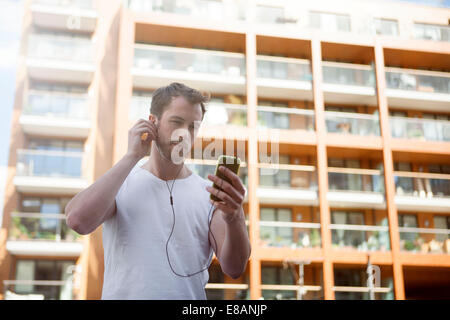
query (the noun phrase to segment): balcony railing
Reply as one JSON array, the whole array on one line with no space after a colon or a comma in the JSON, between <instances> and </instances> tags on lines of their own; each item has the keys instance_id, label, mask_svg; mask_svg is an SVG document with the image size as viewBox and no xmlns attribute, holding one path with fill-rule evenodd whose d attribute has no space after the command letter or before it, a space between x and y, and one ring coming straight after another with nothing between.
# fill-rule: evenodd
<instances>
[{"instance_id":1,"label":"balcony railing","mask_svg":"<svg viewBox=\"0 0 450 320\"><path fill-rule=\"evenodd\" d=\"M204 118L202 122L202 126L208 127L209 126L230 126L247 127L247 106L243 105L233 104L220 103L212 102L206 106L206 112Z\"/></svg>"},{"instance_id":2,"label":"balcony railing","mask_svg":"<svg viewBox=\"0 0 450 320\"><path fill-rule=\"evenodd\" d=\"M339 249L343 249L363 251L386 251L390 250L390 243L389 228L385 226L358 225L342 224L330 224L330 228L332 231L332 246Z\"/></svg>"},{"instance_id":3,"label":"balcony railing","mask_svg":"<svg viewBox=\"0 0 450 320\"><path fill-rule=\"evenodd\" d=\"M342 63L323 61L323 82L327 84L331 84L348 85L354 86L373 87L375 86L375 75L373 69L370 65L363 65Z\"/></svg>"},{"instance_id":4,"label":"balcony railing","mask_svg":"<svg viewBox=\"0 0 450 320\"><path fill-rule=\"evenodd\" d=\"M396 195L406 195L410 196L431 198L435 197L439 198L450 197L450 175L447 174L416 172L410 172L394 171L394 180L396 188Z\"/></svg>"},{"instance_id":5,"label":"balcony railing","mask_svg":"<svg viewBox=\"0 0 450 320\"><path fill-rule=\"evenodd\" d=\"M243 19L246 17L239 15L236 8L233 3L220 1L196 0L127 0L128 8L135 11L142 12L161 12L192 16L193 17L200 17L204 19L221 20L234 20Z\"/></svg>"},{"instance_id":6,"label":"balcony railing","mask_svg":"<svg viewBox=\"0 0 450 320\"><path fill-rule=\"evenodd\" d=\"M70 277L67 281L61 280L4 280L4 286L5 300L73 300L73 285Z\"/></svg>"},{"instance_id":7,"label":"balcony railing","mask_svg":"<svg viewBox=\"0 0 450 320\"><path fill-rule=\"evenodd\" d=\"M392 137L396 138L417 139L429 141L450 141L450 121L412 118L398 117L390 117L389 120Z\"/></svg>"},{"instance_id":8,"label":"balcony railing","mask_svg":"<svg viewBox=\"0 0 450 320\"><path fill-rule=\"evenodd\" d=\"M392 289L388 287L377 287L371 288L367 287L347 286L334 286L333 290L335 293L335 300L370 300L370 291L372 290L375 294L375 300L390 300L394 299L392 293Z\"/></svg>"},{"instance_id":9,"label":"balcony railing","mask_svg":"<svg viewBox=\"0 0 450 320\"><path fill-rule=\"evenodd\" d=\"M138 68L156 70L164 70L177 71L189 73L219 75L223 77L233 78L245 76L245 58L243 54L217 51L163 46L144 44L135 44L134 66Z\"/></svg>"},{"instance_id":10,"label":"balcony railing","mask_svg":"<svg viewBox=\"0 0 450 320\"><path fill-rule=\"evenodd\" d=\"M186 159L185 162L189 169L206 179L212 183L212 181L208 179L208 174L215 175L215 168L218 160L200 159ZM248 173L247 166L245 162L241 162L241 165L239 171L239 176L246 187L248 187Z\"/></svg>"},{"instance_id":11,"label":"balcony railing","mask_svg":"<svg viewBox=\"0 0 450 320\"><path fill-rule=\"evenodd\" d=\"M311 285L279 284L262 284L261 286L263 298L267 300L314 300L323 299L322 288L321 286Z\"/></svg>"},{"instance_id":12,"label":"balcony railing","mask_svg":"<svg viewBox=\"0 0 450 320\"><path fill-rule=\"evenodd\" d=\"M93 61L92 42L88 39L84 39L34 34L30 34L28 41L28 57L32 58L54 60L59 60L76 62L89 63Z\"/></svg>"},{"instance_id":13,"label":"balcony railing","mask_svg":"<svg viewBox=\"0 0 450 320\"><path fill-rule=\"evenodd\" d=\"M315 125L314 110L308 110L304 109L280 107L264 106L257 106L258 120L258 127L261 128L290 129L305 130L310 131L314 131Z\"/></svg>"},{"instance_id":14,"label":"balcony railing","mask_svg":"<svg viewBox=\"0 0 450 320\"><path fill-rule=\"evenodd\" d=\"M450 229L425 228L403 227L399 227L400 239L400 249L403 251L423 253L450 254Z\"/></svg>"},{"instance_id":15,"label":"balcony railing","mask_svg":"<svg viewBox=\"0 0 450 320\"><path fill-rule=\"evenodd\" d=\"M207 298L209 300L249 300L249 284L231 283L207 283L205 287Z\"/></svg>"},{"instance_id":16,"label":"balcony railing","mask_svg":"<svg viewBox=\"0 0 450 320\"><path fill-rule=\"evenodd\" d=\"M313 166L303 165L281 164L258 163L259 171L259 186L262 187L278 188L283 189L314 190L318 190L316 168Z\"/></svg>"},{"instance_id":17,"label":"balcony railing","mask_svg":"<svg viewBox=\"0 0 450 320\"><path fill-rule=\"evenodd\" d=\"M419 39L450 42L450 27L442 25L435 25L415 23L414 26L414 38Z\"/></svg>"},{"instance_id":18,"label":"balcony railing","mask_svg":"<svg viewBox=\"0 0 450 320\"><path fill-rule=\"evenodd\" d=\"M84 95L69 94L46 92L30 92L27 103L23 109L23 114L28 115L48 117L58 118L77 119L83 120L89 118L88 108L88 98Z\"/></svg>"},{"instance_id":19,"label":"balcony railing","mask_svg":"<svg viewBox=\"0 0 450 320\"><path fill-rule=\"evenodd\" d=\"M82 166L83 152L58 151L42 150L35 150L17 149L17 176L44 177L59 177L82 178Z\"/></svg>"},{"instance_id":20,"label":"balcony railing","mask_svg":"<svg viewBox=\"0 0 450 320\"><path fill-rule=\"evenodd\" d=\"M304 81L311 82L312 80L311 66L309 60L301 59L270 56L269 56L257 55L257 77L260 78L274 79L287 80Z\"/></svg>"},{"instance_id":21,"label":"balcony railing","mask_svg":"<svg viewBox=\"0 0 450 320\"><path fill-rule=\"evenodd\" d=\"M9 232L9 240L29 240L64 241L72 242L81 240L81 236L68 227L65 221L65 214L36 213L11 213L12 221Z\"/></svg>"},{"instance_id":22,"label":"balcony railing","mask_svg":"<svg viewBox=\"0 0 450 320\"><path fill-rule=\"evenodd\" d=\"M83 9L92 9L93 7L93 1L91 0L33 0L32 3L35 4L52 6L63 7L69 7Z\"/></svg>"},{"instance_id":23,"label":"balcony railing","mask_svg":"<svg viewBox=\"0 0 450 320\"><path fill-rule=\"evenodd\" d=\"M340 112L326 111L325 113L327 132L332 133L338 133L358 135L365 136L369 136L373 135L378 136L380 135L380 129L378 116L374 115Z\"/></svg>"},{"instance_id":24,"label":"balcony railing","mask_svg":"<svg viewBox=\"0 0 450 320\"><path fill-rule=\"evenodd\" d=\"M384 177L380 170L372 169L346 168L334 167L328 167L328 172L329 190L338 191L351 191L384 193Z\"/></svg>"},{"instance_id":25,"label":"balcony railing","mask_svg":"<svg viewBox=\"0 0 450 320\"><path fill-rule=\"evenodd\" d=\"M405 69L386 67L386 84L387 88L432 93L439 93L450 94L450 74L442 72L428 71Z\"/></svg>"},{"instance_id":26,"label":"balcony railing","mask_svg":"<svg viewBox=\"0 0 450 320\"><path fill-rule=\"evenodd\" d=\"M307 223L299 222L277 221L259 221L260 229L260 245L270 247L279 247L302 248L321 248L320 223Z\"/></svg>"}]
</instances>

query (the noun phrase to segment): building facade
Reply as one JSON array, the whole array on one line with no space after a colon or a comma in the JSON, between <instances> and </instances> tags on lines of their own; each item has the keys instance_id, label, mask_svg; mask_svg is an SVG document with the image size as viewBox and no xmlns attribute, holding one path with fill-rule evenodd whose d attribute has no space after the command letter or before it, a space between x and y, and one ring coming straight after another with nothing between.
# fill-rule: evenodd
<instances>
[{"instance_id":1,"label":"building facade","mask_svg":"<svg viewBox=\"0 0 450 320\"><path fill-rule=\"evenodd\" d=\"M216 260L211 266L207 294L212 299L450 299L450 9L430 7L390 1L301 1L173 0L51 0L26 1L14 106L3 222L0 233L0 298L5 299L24 298L47 299L100 299L103 276L102 228L82 237L65 225L64 207L71 198L97 180L127 152L127 132L139 118L148 118L152 91L176 80L212 95L198 138L204 150L213 142L226 141L225 154L238 154L244 163L239 173L248 190L244 207L253 252L246 271L238 280L224 276ZM211 158L193 156L185 162L203 177L213 172L218 154ZM267 161L266 152L279 155L277 163Z\"/></svg>"}]
</instances>

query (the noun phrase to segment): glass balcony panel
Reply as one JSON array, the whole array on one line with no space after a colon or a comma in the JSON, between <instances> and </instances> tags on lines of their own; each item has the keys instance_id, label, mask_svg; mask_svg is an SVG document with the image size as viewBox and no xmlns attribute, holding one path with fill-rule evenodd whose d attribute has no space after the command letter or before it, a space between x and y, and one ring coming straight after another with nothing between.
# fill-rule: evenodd
<instances>
[{"instance_id":1,"label":"glass balcony panel","mask_svg":"<svg viewBox=\"0 0 450 320\"><path fill-rule=\"evenodd\" d=\"M202 122L202 126L222 126L226 125L230 126L247 127L247 107L242 105L219 103L214 102L207 105L205 114Z\"/></svg>"},{"instance_id":2,"label":"glass balcony panel","mask_svg":"<svg viewBox=\"0 0 450 320\"><path fill-rule=\"evenodd\" d=\"M309 61L297 59L289 58L278 57L264 56L257 56L257 77L263 78L276 79L287 80L306 81L311 82L312 78L310 63Z\"/></svg>"},{"instance_id":3,"label":"glass balcony panel","mask_svg":"<svg viewBox=\"0 0 450 320\"><path fill-rule=\"evenodd\" d=\"M324 83L333 84L348 85L370 87L375 87L375 76L373 70L366 68L370 68L370 66L365 67L357 66L352 67L348 64L343 64L340 67L337 63L331 62L327 62L323 61L323 79Z\"/></svg>"},{"instance_id":4,"label":"glass balcony panel","mask_svg":"<svg viewBox=\"0 0 450 320\"><path fill-rule=\"evenodd\" d=\"M373 174L334 172L328 172L329 190L332 191L358 191L371 192L384 193L384 176L381 174ZM329 171L335 170L334 169L338 170L341 168L331 168L330 166Z\"/></svg>"},{"instance_id":5,"label":"glass balcony panel","mask_svg":"<svg viewBox=\"0 0 450 320\"><path fill-rule=\"evenodd\" d=\"M82 176L81 170L83 153L79 152L58 151L40 150L30 150L20 149L18 151L17 174L19 176L30 176L53 177L60 177L81 178Z\"/></svg>"},{"instance_id":6,"label":"glass balcony panel","mask_svg":"<svg viewBox=\"0 0 450 320\"><path fill-rule=\"evenodd\" d=\"M420 139L428 141L450 141L450 122L443 120L432 120L415 118L395 117L390 117L389 120L392 137L396 138L413 139Z\"/></svg>"},{"instance_id":7,"label":"glass balcony panel","mask_svg":"<svg viewBox=\"0 0 450 320\"><path fill-rule=\"evenodd\" d=\"M358 135L367 136L373 135L380 136L380 130L378 117L374 115L358 114L352 113L338 112L326 111L325 113L327 132L334 133L338 133Z\"/></svg>"},{"instance_id":8,"label":"glass balcony panel","mask_svg":"<svg viewBox=\"0 0 450 320\"><path fill-rule=\"evenodd\" d=\"M244 55L235 53L228 53L217 51L213 51L192 49L138 44L135 50L134 66L138 68L157 70L165 70L180 71L192 73L202 73L220 75L232 77L239 77L245 75L245 62Z\"/></svg>"},{"instance_id":9,"label":"glass balcony panel","mask_svg":"<svg viewBox=\"0 0 450 320\"><path fill-rule=\"evenodd\" d=\"M44 116L74 119L88 119L88 114L87 110L88 102L87 97L54 93L43 93L36 92L28 94L28 102L23 110L23 114L38 116Z\"/></svg>"},{"instance_id":10,"label":"glass balcony panel","mask_svg":"<svg viewBox=\"0 0 450 320\"><path fill-rule=\"evenodd\" d=\"M310 131L314 131L314 122L315 124L314 111L312 110L301 109L293 108L278 107L264 106L258 106L257 109L258 124L258 128L290 129L297 129Z\"/></svg>"},{"instance_id":11,"label":"glass balcony panel","mask_svg":"<svg viewBox=\"0 0 450 320\"><path fill-rule=\"evenodd\" d=\"M440 254L450 254L450 229L425 228L405 227L399 227L400 239L400 250L408 252Z\"/></svg>"},{"instance_id":12,"label":"glass balcony panel","mask_svg":"<svg viewBox=\"0 0 450 320\"><path fill-rule=\"evenodd\" d=\"M434 93L441 93L450 94L450 77L440 76L442 75L419 74L420 70L414 71L410 71L406 70L402 71L398 69L390 68L386 68L386 86L391 89L407 90L423 92Z\"/></svg>"},{"instance_id":13,"label":"glass balcony panel","mask_svg":"<svg viewBox=\"0 0 450 320\"><path fill-rule=\"evenodd\" d=\"M66 37L37 34L30 34L28 41L28 56L34 58L56 60L64 60L76 62L81 62L85 63L93 61L92 50L92 45L89 39L74 38Z\"/></svg>"}]
</instances>

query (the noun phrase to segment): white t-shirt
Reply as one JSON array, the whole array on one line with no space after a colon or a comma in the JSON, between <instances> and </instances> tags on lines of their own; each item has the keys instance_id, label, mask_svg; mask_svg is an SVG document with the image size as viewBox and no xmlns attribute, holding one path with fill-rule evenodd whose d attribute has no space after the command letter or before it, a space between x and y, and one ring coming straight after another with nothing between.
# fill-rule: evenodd
<instances>
[{"instance_id":1,"label":"white t-shirt","mask_svg":"<svg viewBox=\"0 0 450 320\"><path fill-rule=\"evenodd\" d=\"M172 209L170 203L170 194L165 181L157 177L137 164L130 172L115 197L117 208L116 214L103 223L104 271L104 280L102 294L102 299L206 299L205 288L209 278L208 269L190 277L180 277L171 270L166 253L166 244L174 222ZM167 248L172 267L176 273L183 275L191 274L207 267L212 260L213 252L208 236L208 224L215 209L209 201L210 194L205 188L213 183L193 172L185 179L176 179L172 189L173 203L175 214L175 226ZM170 189L174 180L168 180Z\"/></svg>"}]
</instances>

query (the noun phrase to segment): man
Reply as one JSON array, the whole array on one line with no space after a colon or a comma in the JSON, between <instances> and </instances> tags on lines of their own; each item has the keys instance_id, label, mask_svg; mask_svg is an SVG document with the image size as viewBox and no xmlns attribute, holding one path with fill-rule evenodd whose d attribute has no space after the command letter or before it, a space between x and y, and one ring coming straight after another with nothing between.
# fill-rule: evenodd
<instances>
[{"instance_id":1,"label":"man","mask_svg":"<svg viewBox=\"0 0 450 320\"><path fill-rule=\"evenodd\" d=\"M188 144L186 151L192 150L198 124L202 121L205 111L204 104L208 99L199 92L178 82L155 90L152 99L149 120L139 120L128 132L128 151L122 159L87 189L77 194L67 205L65 211L68 226L81 234L89 234L103 223L103 241L105 261L104 282L101 299L206 299L205 286L209 279L208 268L214 251L224 273L235 279L244 272L251 250L242 206L246 191L240 178L228 169L223 173L231 179L231 184L213 175L208 175L210 182L190 170L173 155L180 153L180 146ZM135 164L148 153L150 148L149 160L141 166ZM223 201L212 202L209 197L211 192ZM211 187L214 181L222 190Z\"/></svg>"}]
</instances>

